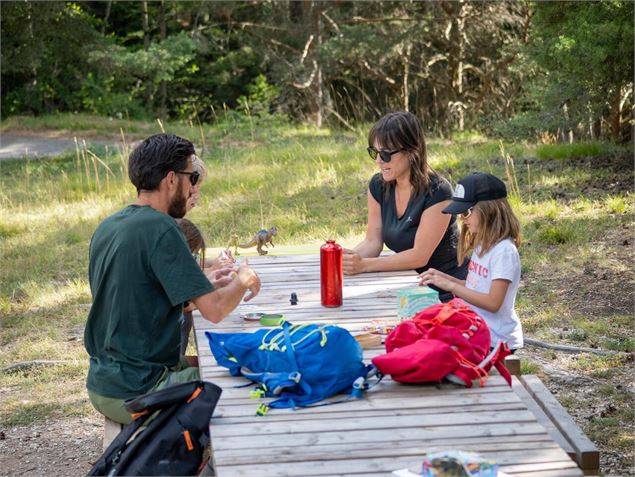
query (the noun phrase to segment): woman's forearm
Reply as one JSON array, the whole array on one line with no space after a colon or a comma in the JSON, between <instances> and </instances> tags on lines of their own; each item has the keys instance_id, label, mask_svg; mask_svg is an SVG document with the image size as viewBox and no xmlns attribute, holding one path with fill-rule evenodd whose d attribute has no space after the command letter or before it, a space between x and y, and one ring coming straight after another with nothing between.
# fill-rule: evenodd
<instances>
[{"instance_id":1,"label":"woman's forearm","mask_svg":"<svg viewBox=\"0 0 635 477\"><path fill-rule=\"evenodd\" d=\"M378 257L381 252L383 248L383 242L375 243L367 239L365 239L356 246L353 250L363 258L369 258Z\"/></svg>"},{"instance_id":2,"label":"woman's forearm","mask_svg":"<svg viewBox=\"0 0 635 477\"><path fill-rule=\"evenodd\" d=\"M413 249L410 249L393 255L369 257L361 259L365 273L366 272L394 271L405 270L413 270L424 266L428 263L429 257L423 257Z\"/></svg>"}]
</instances>

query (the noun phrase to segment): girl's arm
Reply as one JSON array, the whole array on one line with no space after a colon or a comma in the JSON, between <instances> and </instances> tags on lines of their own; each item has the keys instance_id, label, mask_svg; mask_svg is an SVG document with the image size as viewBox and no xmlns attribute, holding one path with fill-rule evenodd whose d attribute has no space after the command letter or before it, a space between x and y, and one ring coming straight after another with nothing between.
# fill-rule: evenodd
<instances>
[{"instance_id":1,"label":"girl's arm","mask_svg":"<svg viewBox=\"0 0 635 477\"><path fill-rule=\"evenodd\" d=\"M348 270L344 267L344 272L348 274L367 272L405 270L423 267L427 264L432 254L442 240L452 216L441 212L451 201L444 201L434 205L423 212L415 237L413 248L386 257L372 256L364 256L360 254L358 258ZM381 218L378 205L375 200L378 211L380 224ZM378 232L381 234L381 227Z\"/></svg>"},{"instance_id":2,"label":"girl's arm","mask_svg":"<svg viewBox=\"0 0 635 477\"><path fill-rule=\"evenodd\" d=\"M425 285L432 282L428 279L433 276L435 276L435 279L439 281L442 279L459 284L464 286L467 280L462 280L452 276L444 273L433 268L431 268L417 276L420 280L420 285ZM438 288L443 288L442 286Z\"/></svg>"},{"instance_id":3,"label":"girl's arm","mask_svg":"<svg viewBox=\"0 0 635 477\"><path fill-rule=\"evenodd\" d=\"M502 305L508 289L510 281L502 279L493 280L489 293L482 293L467 288L464 281L458 280L434 269L430 269L419 276L421 280L420 284L425 285L431 284L449 292L471 304L488 311L494 313L498 311Z\"/></svg>"}]
</instances>

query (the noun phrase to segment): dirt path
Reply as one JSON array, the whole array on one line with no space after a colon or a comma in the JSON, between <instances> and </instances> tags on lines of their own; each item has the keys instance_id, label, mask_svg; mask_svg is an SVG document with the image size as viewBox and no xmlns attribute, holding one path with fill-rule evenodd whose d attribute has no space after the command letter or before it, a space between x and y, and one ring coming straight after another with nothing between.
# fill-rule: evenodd
<instances>
[{"instance_id":1,"label":"dirt path","mask_svg":"<svg viewBox=\"0 0 635 477\"><path fill-rule=\"evenodd\" d=\"M87 417L77 417L26 426L19 426L2 429L0 433L0 476L34 475L41 476L71 476L86 475L101 453L102 448L103 419L96 413Z\"/></svg>"},{"instance_id":2,"label":"dirt path","mask_svg":"<svg viewBox=\"0 0 635 477\"><path fill-rule=\"evenodd\" d=\"M23 158L27 156L30 158L39 158L59 155L70 150L75 150L75 143L73 139L65 138L51 138L43 136L14 134L10 133L4 133L0 135L0 161L5 159L16 158ZM89 139L86 144L93 145L110 145L114 147L114 142L111 141Z\"/></svg>"}]
</instances>

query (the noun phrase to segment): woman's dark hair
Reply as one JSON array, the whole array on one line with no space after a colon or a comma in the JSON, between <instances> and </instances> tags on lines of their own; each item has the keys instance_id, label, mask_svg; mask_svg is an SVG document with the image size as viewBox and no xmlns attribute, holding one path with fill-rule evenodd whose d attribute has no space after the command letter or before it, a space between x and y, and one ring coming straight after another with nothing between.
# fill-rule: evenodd
<instances>
[{"instance_id":1,"label":"woman's dark hair","mask_svg":"<svg viewBox=\"0 0 635 477\"><path fill-rule=\"evenodd\" d=\"M372 147L377 143L384 149L392 151L399 150L408 154L410 165L410 181L414 190L414 196L429 192L432 176L437 174L428 166L425 140L422 127L416 116L411 113L401 111L387 114L380 119L371 129L368 136L368 145ZM388 183L389 188L395 185Z\"/></svg>"},{"instance_id":2,"label":"woman's dark hair","mask_svg":"<svg viewBox=\"0 0 635 477\"><path fill-rule=\"evenodd\" d=\"M172 134L157 134L147 138L133 150L129 157L128 170L129 179L139 192L143 190L152 191L158 189L161 180L171 171L179 172L187 168L189 158L196 153L192 143L188 140Z\"/></svg>"}]
</instances>

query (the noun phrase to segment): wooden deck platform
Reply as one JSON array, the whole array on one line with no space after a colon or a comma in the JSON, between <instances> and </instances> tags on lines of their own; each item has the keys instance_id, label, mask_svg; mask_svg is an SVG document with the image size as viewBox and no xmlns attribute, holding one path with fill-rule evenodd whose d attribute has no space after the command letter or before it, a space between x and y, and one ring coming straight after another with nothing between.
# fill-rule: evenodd
<instances>
[{"instance_id":1,"label":"wooden deck platform","mask_svg":"<svg viewBox=\"0 0 635 477\"><path fill-rule=\"evenodd\" d=\"M256 416L255 411L260 401L249 398L249 387L235 387L248 382L242 378L231 378L226 369L218 366L211 354L204 332L254 332L260 325L242 320L239 314L251 311L281 313L292 323L335 323L352 331L360 331L373 320L396 319L396 290L417 285L413 272L372 273L345 278L344 305L338 308L325 308L320 305L319 259L317 255L258 257L249 261L261 277L263 284L261 294L251 302L243 305L219 325L214 325L195 315L195 330L202 378L220 385L224 391L210 426L214 464L218 476L326 476L347 475L364 476L389 475L394 470L415 465L426 452L448 449L472 451L497 461L505 473L518 476L582 476L582 472L563 447L567 442L557 442L536 414L536 408L528 393L520 395L513 389L522 384L515 378L514 388L510 388L500 376L492 376L483 388L466 389L451 385L403 385L386 378L361 399L331 406L297 410L270 410L265 417ZM365 360L384 352L382 346L365 350ZM289 302L291 291L298 295L298 305L292 306Z\"/></svg>"}]
</instances>

